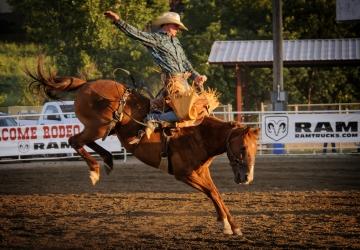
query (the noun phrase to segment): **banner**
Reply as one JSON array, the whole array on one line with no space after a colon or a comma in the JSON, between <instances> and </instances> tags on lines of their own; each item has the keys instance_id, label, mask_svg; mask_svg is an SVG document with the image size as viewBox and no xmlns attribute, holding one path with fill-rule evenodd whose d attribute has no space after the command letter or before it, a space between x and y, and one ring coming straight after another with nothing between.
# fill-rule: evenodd
<instances>
[{"instance_id":1,"label":"banner","mask_svg":"<svg viewBox=\"0 0 360 250\"><path fill-rule=\"evenodd\" d=\"M59 124L35 126L24 126L0 127L0 157L8 156L29 155L67 154L76 153L74 149L68 144L68 138L82 131L83 126L80 122L76 124ZM104 142L100 139L95 142L110 152L120 152L123 150L121 146L120 142L116 136L108 136ZM93 152L92 150L86 147L89 152Z\"/></svg>"},{"instance_id":2,"label":"banner","mask_svg":"<svg viewBox=\"0 0 360 250\"><path fill-rule=\"evenodd\" d=\"M270 114L262 115L262 143L310 143L341 142L360 142L360 134L359 129L360 117L360 113L352 113L348 114Z\"/></svg>"}]
</instances>

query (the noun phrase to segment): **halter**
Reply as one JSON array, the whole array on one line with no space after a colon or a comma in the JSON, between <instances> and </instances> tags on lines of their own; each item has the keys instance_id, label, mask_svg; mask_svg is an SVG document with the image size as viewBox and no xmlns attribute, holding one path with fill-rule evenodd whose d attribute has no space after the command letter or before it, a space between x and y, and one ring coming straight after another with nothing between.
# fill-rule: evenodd
<instances>
[{"instance_id":1,"label":"halter","mask_svg":"<svg viewBox=\"0 0 360 250\"><path fill-rule=\"evenodd\" d=\"M127 100L132 91L131 89L127 88L126 88L124 92L124 93L119 101L119 106L116 111L109 106L109 108L113 111L113 115L112 119L109 123L107 130L102 138L103 142L109 134L110 134L111 130L115 127L117 123L122 121L124 114L125 114L129 117L134 121L139 124L145 126L147 125L135 119L125 111L125 108ZM116 87L117 90L120 94L120 92L117 86Z\"/></svg>"},{"instance_id":2,"label":"halter","mask_svg":"<svg viewBox=\"0 0 360 250\"><path fill-rule=\"evenodd\" d=\"M129 88L126 88L124 93L122 96L122 97L119 102L119 106L117 110L114 111L113 116L113 121L120 122L122 121L124 113L126 115L135 122L141 125L146 126L146 124L134 118L124 110L126 103L127 99L131 93L133 91ZM117 91L119 92L119 90L117 87Z\"/></svg>"},{"instance_id":3,"label":"halter","mask_svg":"<svg viewBox=\"0 0 360 250\"><path fill-rule=\"evenodd\" d=\"M227 136L226 141L226 145L227 155L230 161L230 165L233 166L242 166L244 165L244 161L243 157L241 160L238 156L235 155L231 149L230 144L230 140L232 133L239 127L235 127L231 129ZM240 149L240 152L242 155L245 150L245 147L242 146ZM244 129L240 135L243 135L247 129Z\"/></svg>"},{"instance_id":4,"label":"halter","mask_svg":"<svg viewBox=\"0 0 360 250\"><path fill-rule=\"evenodd\" d=\"M124 110L128 96L131 94L131 90L128 88L126 88L122 97L119 102L119 106L117 110L114 111L113 117L115 121L121 122L123 117L124 112L125 114ZM118 88L117 90L119 91Z\"/></svg>"}]
</instances>

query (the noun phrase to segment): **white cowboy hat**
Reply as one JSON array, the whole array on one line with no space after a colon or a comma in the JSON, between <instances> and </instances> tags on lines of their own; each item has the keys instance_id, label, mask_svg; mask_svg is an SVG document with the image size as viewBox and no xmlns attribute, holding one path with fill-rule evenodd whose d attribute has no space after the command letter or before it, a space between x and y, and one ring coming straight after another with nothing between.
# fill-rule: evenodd
<instances>
[{"instance_id":1,"label":"white cowboy hat","mask_svg":"<svg viewBox=\"0 0 360 250\"><path fill-rule=\"evenodd\" d=\"M164 13L158 17L152 22L152 26L155 28L159 29L162 25L167 24L174 24L178 25L180 29L187 30L188 30L186 26L181 22L179 14L175 12L166 12Z\"/></svg>"}]
</instances>

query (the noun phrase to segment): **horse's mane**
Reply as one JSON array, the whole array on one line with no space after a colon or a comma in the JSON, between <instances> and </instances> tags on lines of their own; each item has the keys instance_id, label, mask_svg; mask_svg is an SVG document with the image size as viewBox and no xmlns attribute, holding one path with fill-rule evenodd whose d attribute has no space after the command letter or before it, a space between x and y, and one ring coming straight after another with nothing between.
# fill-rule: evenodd
<instances>
[{"instance_id":1,"label":"horse's mane","mask_svg":"<svg viewBox=\"0 0 360 250\"><path fill-rule=\"evenodd\" d=\"M214 116L206 116L200 125L202 125L208 128L218 129L219 128L223 127L234 128L236 127L241 128L245 128L245 126L240 123L236 121L225 121Z\"/></svg>"},{"instance_id":2,"label":"horse's mane","mask_svg":"<svg viewBox=\"0 0 360 250\"><path fill-rule=\"evenodd\" d=\"M233 128L244 128L240 123L233 121L228 122L213 116L206 116L199 125L195 126L184 127L182 128L178 131L179 135L190 135L189 138L194 138L193 134L199 133L203 135L203 137L207 137L212 135L213 134L217 134L222 131L228 131L232 129Z\"/></svg>"}]
</instances>

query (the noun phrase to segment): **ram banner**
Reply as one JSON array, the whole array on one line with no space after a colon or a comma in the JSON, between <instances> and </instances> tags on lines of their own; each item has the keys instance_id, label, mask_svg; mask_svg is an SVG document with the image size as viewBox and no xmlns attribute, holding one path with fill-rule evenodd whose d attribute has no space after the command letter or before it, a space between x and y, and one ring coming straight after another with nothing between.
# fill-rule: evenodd
<instances>
[{"instance_id":1,"label":"ram banner","mask_svg":"<svg viewBox=\"0 0 360 250\"><path fill-rule=\"evenodd\" d=\"M310 143L339 142L360 142L360 113L352 113L348 114L270 114L262 115L262 143Z\"/></svg>"},{"instance_id":2,"label":"ram banner","mask_svg":"<svg viewBox=\"0 0 360 250\"><path fill-rule=\"evenodd\" d=\"M79 124L59 124L35 126L24 126L0 127L0 157L7 156L30 155L66 154L75 153L75 150L68 144L68 138L73 135L78 134L83 128L83 124L77 123ZM105 141L97 140L97 143L106 149L111 152L121 152L122 148L120 143L116 136L108 136ZM86 149L92 152L89 148Z\"/></svg>"}]
</instances>

